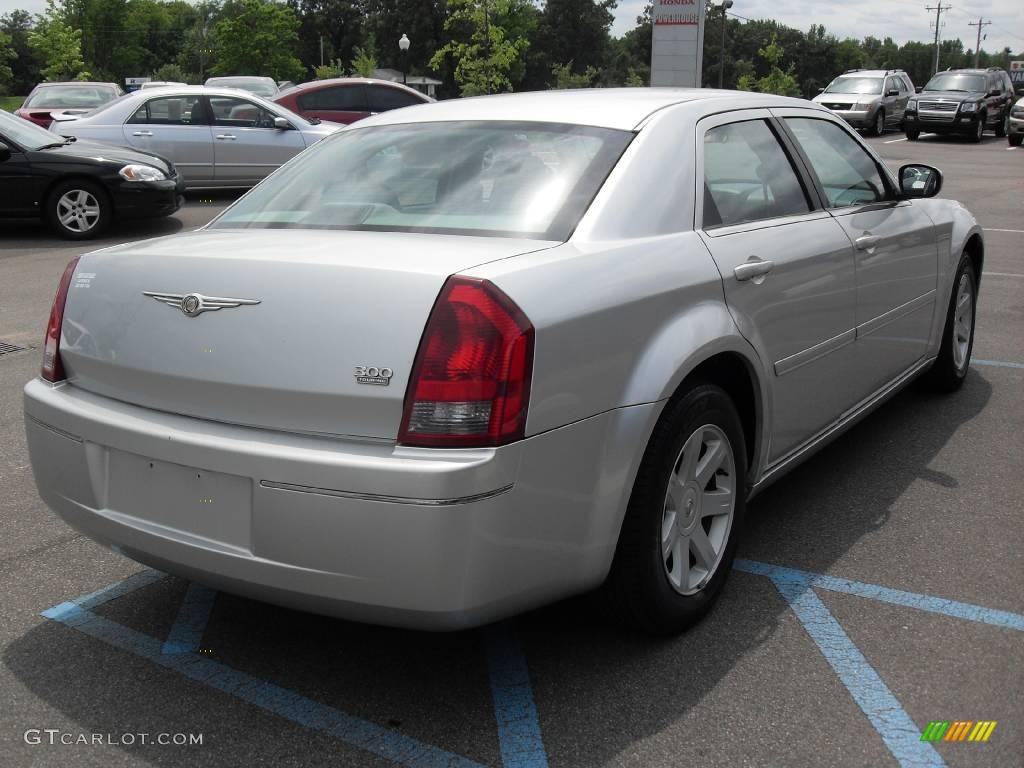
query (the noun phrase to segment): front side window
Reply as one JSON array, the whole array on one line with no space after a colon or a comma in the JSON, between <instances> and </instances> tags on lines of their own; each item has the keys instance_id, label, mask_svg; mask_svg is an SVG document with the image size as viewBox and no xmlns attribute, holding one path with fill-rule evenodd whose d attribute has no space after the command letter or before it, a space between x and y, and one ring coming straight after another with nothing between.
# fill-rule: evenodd
<instances>
[{"instance_id":1,"label":"front side window","mask_svg":"<svg viewBox=\"0 0 1024 768\"><path fill-rule=\"evenodd\" d=\"M202 108L201 97L196 95L157 98L151 99L138 108L129 120L129 124L174 125L206 125L206 119Z\"/></svg>"},{"instance_id":2,"label":"front side window","mask_svg":"<svg viewBox=\"0 0 1024 768\"><path fill-rule=\"evenodd\" d=\"M810 118L785 118L786 123L801 145L823 187L829 206L835 208L879 202L888 199L888 189L874 160L844 129L829 121Z\"/></svg>"},{"instance_id":3,"label":"front side window","mask_svg":"<svg viewBox=\"0 0 1024 768\"><path fill-rule=\"evenodd\" d=\"M811 210L802 185L788 157L767 123L761 119L712 127L706 132L704 142L704 176L705 196L703 228L732 225L785 216L804 214Z\"/></svg>"},{"instance_id":4,"label":"front side window","mask_svg":"<svg viewBox=\"0 0 1024 768\"><path fill-rule=\"evenodd\" d=\"M209 102L213 118L213 125L223 127L254 128L274 128L274 120L276 116L257 104L241 98L218 96L209 96Z\"/></svg>"},{"instance_id":5,"label":"front side window","mask_svg":"<svg viewBox=\"0 0 1024 768\"><path fill-rule=\"evenodd\" d=\"M368 106L365 87L361 85L354 85L350 86L337 86L321 88L304 93L296 97L300 109L308 111L339 111L368 112L373 111Z\"/></svg>"},{"instance_id":6,"label":"front side window","mask_svg":"<svg viewBox=\"0 0 1024 768\"><path fill-rule=\"evenodd\" d=\"M315 144L232 206L210 225L214 229L249 228L335 229L524 237L552 240L567 239L633 136L632 132L561 124L477 121L376 126L340 132Z\"/></svg>"},{"instance_id":7,"label":"front side window","mask_svg":"<svg viewBox=\"0 0 1024 768\"><path fill-rule=\"evenodd\" d=\"M833 81L825 90L826 93L844 94L875 95L881 93L883 78L877 77L840 77Z\"/></svg>"}]
</instances>

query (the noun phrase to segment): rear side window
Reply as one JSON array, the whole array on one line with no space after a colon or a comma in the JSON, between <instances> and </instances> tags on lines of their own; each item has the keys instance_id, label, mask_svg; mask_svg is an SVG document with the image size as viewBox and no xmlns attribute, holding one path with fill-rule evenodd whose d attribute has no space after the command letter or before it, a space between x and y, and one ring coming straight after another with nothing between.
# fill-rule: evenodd
<instances>
[{"instance_id":1,"label":"rear side window","mask_svg":"<svg viewBox=\"0 0 1024 768\"><path fill-rule=\"evenodd\" d=\"M705 196L703 228L732 225L806 213L811 209L804 189L788 157L767 123L761 119L714 127L706 132L704 142L704 174Z\"/></svg>"},{"instance_id":2,"label":"rear side window","mask_svg":"<svg viewBox=\"0 0 1024 768\"><path fill-rule=\"evenodd\" d=\"M207 123L203 109L200 96L196 95L157 98L151 99L141 106L127 121L131 124L171 125L198 125Z\"/></svg>"},{"instance_id":3,"label":"rear side window","mask_svg":"<svg viewBox=\"0 0 1024 768\"><path fill-rule=\"evenodd\" d=\"M888 189L874 160L845 130L829 121L810 118L786 118L786 123L796 137L809 160L824 190L830 208L835 208L879 202L888 199Z\"/></svg>"},{"instance_id":4,"label":"rear side window","mask_svg":"<svg viewBox=\"0 0 1024 768\"><path fill-rule=\"evenodd\" d=\"M421 99L398 89L386 86L372 86L368 89L370 93L370 111L377 112L382 112L413 105L423 103Z\"/></svg>"},{"instance_id":5,"label":"rear side window","mask_svg":"<svg viewBox=\"0 0 1024 768\"><path fill-rule=\"evenodd\" d=\"M355 86L338 86L324 88L300 94L297 98L299 109L307 111L336 111L365 112L376 111L369 108L367 99L366 88L360 84Z\"/></svg>"}]
</instances>

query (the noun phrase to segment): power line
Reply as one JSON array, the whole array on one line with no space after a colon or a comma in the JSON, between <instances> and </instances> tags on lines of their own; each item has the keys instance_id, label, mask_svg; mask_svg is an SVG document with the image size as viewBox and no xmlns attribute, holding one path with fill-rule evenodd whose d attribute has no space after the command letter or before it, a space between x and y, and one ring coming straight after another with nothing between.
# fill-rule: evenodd
<instances>
[{"instance_id":1,"label":"power line","mask_svg":"<svg viewBox=\"0 0 1024 768\"><path fill-rule=\"evenodd\" d=\"M982 32L983 28L992 24L992 20L985 21L981 16L977 22L969 22L968 26L975 26L978 28L977 35L977 40L974 53L974 66L976 69L979 65L979 61L980 47L982 39Z\"/></svg>"},{"instance_id":2,"label":"power line","mask_svg":"<svg viewBox=\"0 0 1024 768\"><path fill-rule=\"evenodd\" d=\"M944 5L940 2L937 6L926 6L925 11L936 11L934 47L935 45L934 64L934 72L937 73L939 69L940 49L941 17L943 13L952 9L951 5Z\"/></svg>"}]
</instances>

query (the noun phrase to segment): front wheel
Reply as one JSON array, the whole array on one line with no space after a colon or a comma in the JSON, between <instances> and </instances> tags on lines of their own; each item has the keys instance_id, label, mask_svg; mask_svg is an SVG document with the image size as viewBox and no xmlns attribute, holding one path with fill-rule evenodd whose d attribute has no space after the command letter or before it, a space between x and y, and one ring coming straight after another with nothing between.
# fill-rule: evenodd
<instances>
[{"instance_id":1,"label":"front wheel","mask_svg":"<svg viewBox=\"0 0 1024 768\"><path fill-rule=\"evenodd\" d=\"M987 119L985 115L980 115L973 133L971 134L970 138L973 143L979 143L982 141L984 134L986 119Z\"/></svg>"},{"instance_id":2,"label":"front wheel","mask_svg":"<svg viewBox=\"0 0 1024 768\"><path fill-rule=\"evenodd\" d=\"M965 253L961 258L955 278L939 354L928 375L929 382L936 390L949 392L960 388L966 378L973 348L977 292L977 279L972 264Z\"/></svg>"},{"instance_id":3,"label":"front wheel","mask_svg":"<svg viewBox=\"0 0 1024 768\"><path fill-rule=\"evenodd\" d=\"M909 141L917 141L920 136L920 131L915 129L909 129L905 131L906 137Z\"/></svg>"},{"instance_id":4,"label":"front wheel","mask_svg":"<svg viewBox=\"0 0 1024 768\"><path fill-rule=\"evenodd\" d=\"M102 233L109 225L112 214L110 201L104 190L95 183L85 180L70 180L58 184L51 192L47 199L45 214L48 223L55 232L66 239L83 240L95 237Z\"/></svg>"},{"instance_id":5,"label":"front wheel","mask_svg":"<svg viewBox=\"0 0 1024 768\"><path fill-rule=\"evenodd\" d=\"M636 478L605 592L615 614L629 626L657 635L675 635L697 621L713 605L730 571L744 516L746 488L746 449L740 418L730 397L716 385L700 384L671 401L653 433Z\"/></svg>"},{"instance_id":6,"label":"front wheel","mask_svg":"<svg viewBox=\"0 0 1024 768\"><path fill-rule=\"evenodd\" d=\"M1002 120L1001 119L995 128L995 135L999 138L1004 138L1008 134L1009 128L1009 110L1007 110Z\"/></svg>"},{"instance_id":7,"label":"front wheel","mask_svg":"<svg viewBox=\"0 0 1024 768\"><path fill-rule=\"evenodd\" d=\"M1024 135L1020 134L1011 134L1006 137L1010 146L1018 147L1021 146L1024 141Z\"/></svg>"},{"instance_id":8,"label":"front wheel","mask_svg":"<svg viewBox=\"0 0 1024 768\"><path fill-rule=\"evenodd\" d=\"M871 134L873 136L878 137L883 135L885 131L885 126L886 126L884 110L880 109L877 114L872 127Z\"/></svg>"}]
</instances>

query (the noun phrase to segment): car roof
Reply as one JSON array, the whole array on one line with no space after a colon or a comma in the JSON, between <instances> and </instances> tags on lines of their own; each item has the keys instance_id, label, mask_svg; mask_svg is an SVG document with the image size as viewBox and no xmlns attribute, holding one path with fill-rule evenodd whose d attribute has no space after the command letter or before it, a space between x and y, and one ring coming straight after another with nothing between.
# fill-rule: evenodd
<instances>
[{"instance_id":1,"label":"car roof","mask_svg":"<svg viewBox=\"0 0 1024 768\"><path fill-rule=\"evenodd\" d=\"M544 122L601 127L623 130L634 130L655 112L675 105L690 104L695 110L711 112L772 107L799 107L827 112L823 107L805 100L768 94L724 90L653 87L649 88L632 88L564 90L514 93L440 101L382 113L355 124L360 127L417 122L474 121Z\"/></svg>"},{"instance_id":2,"label":"car roof","mask_svg":"<svg viewBox=\"0 0 1024 768\"><path fill-rule=\"evenodd\" d=\"M120 87L115 83L111 82L93 81L79 81L74 81L44 82L36 85L35 89L56 86L103 86L115 88Z\"/></svg>"},{"instance_id":3,"label":"car roof","mask_svg":"<svg viewBox=\"0 0 1024 768\"><path fill-rule=\"evenodd\" d=\"M268 76L229 75L231 76L215 76L208 78L206 82L220 80L236 80L259 81L270 81L276 84L277 81Z\"/></svg>"}]
</instances>

